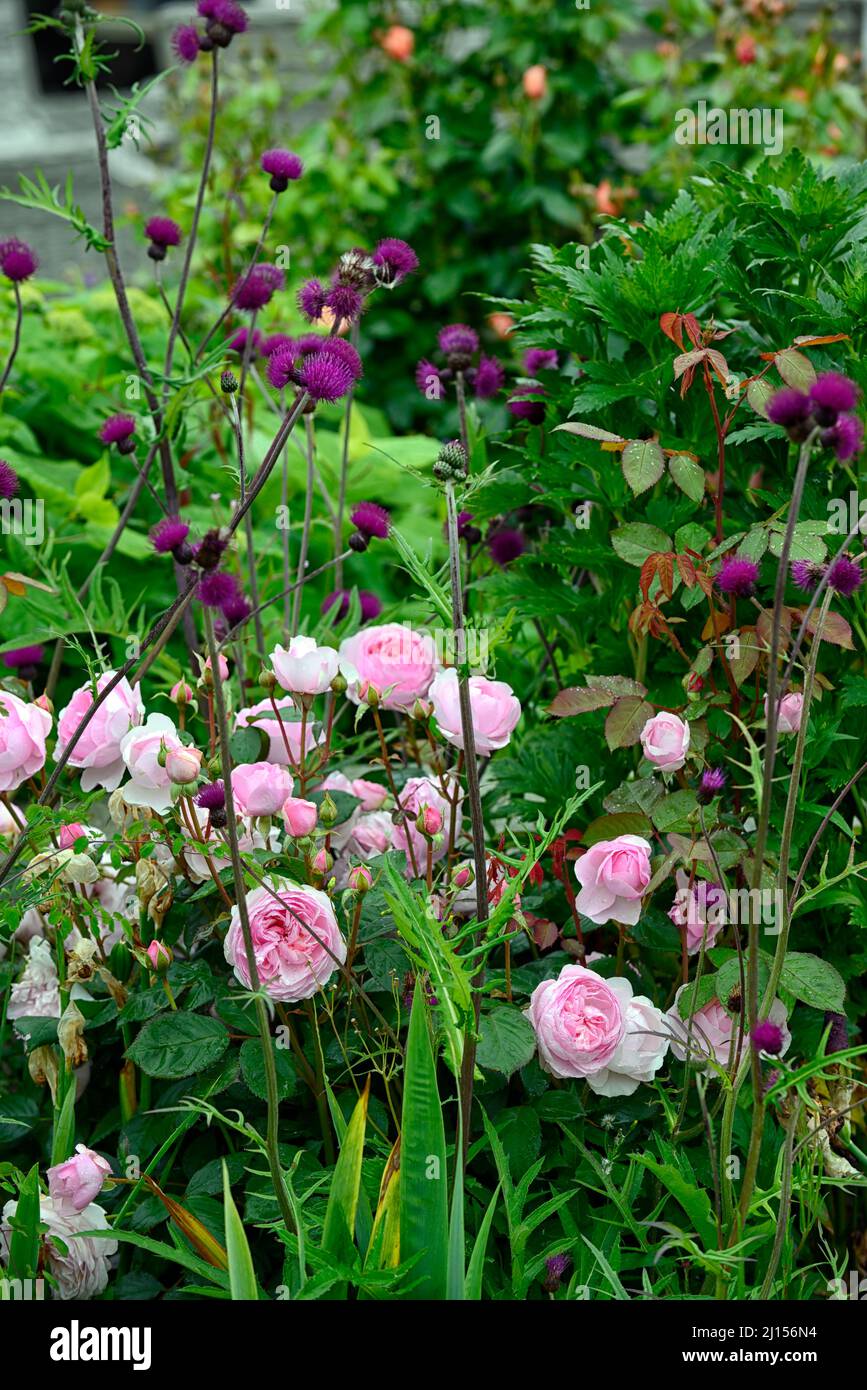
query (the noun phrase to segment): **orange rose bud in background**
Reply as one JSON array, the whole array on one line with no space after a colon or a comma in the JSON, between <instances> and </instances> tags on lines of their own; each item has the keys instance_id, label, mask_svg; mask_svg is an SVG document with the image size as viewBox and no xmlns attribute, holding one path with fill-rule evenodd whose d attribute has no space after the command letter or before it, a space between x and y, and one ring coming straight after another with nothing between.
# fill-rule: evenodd
<instances>
[{"instance_id":1,"label":"orange rose bud in background","mask_svg":"<svg viewBox=\"0 0 867 1390\"><path fill-rule=\"evenodd\" d=\"M504 339L510 335L514 327L514 320L512 316L505 312L500 311L498 312L493 312L487 316L487 321L490 328L497 338Z\"/></svg>"},{"instance_id":2,"label":"orange rose bud in background","mask_svg":"<svg viewBox=\"0 0 867 1390\"><path fill-rule=\"evenodd\" d=\"M545 96L547 89L547 71L543 65L537 64L526 69L523 75L522 82L524 93L530 100L540 100Z\"/></svg>"},{"instance_id":3,"label":"orange rose bud in background","mask_svg":"<svg viewBox=\"0 0 867 1390\"><path fill-rule=\"evenodd\" d=\"M400 25L392 25L381 38L380 44L384 52L399 62L407 62L413 55L415 43L414 33L411 29Z\"/></svg>"}]
</instances>

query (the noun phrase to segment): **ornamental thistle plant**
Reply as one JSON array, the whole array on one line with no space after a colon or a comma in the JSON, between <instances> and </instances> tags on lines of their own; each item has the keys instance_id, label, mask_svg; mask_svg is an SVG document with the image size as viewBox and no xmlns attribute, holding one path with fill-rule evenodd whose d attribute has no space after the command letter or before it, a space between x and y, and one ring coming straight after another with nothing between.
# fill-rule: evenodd
<instances>
[{"instance_id":1,"label":"ornamental thistle plant","mask_svg":"<svg viewBox=\"0 0 867 1390\"><path fill-rule=\"evenodd\" d=\"M196 190L186 207L136 212L137 264L121 253L110 157L124 125L96 83L108 65L97 11L69 0L43 26L65 42L71 81L92 120L103 222L93 227L67 192L27 179L5 203L59 213L104 264L106 285L88 291L41 282L39 251L13 236L0 243L8 343L1 386L4 571L0 588L0 1265L7 1280L45 1280L54 1299L217 1298L240 1300L816 1299L834 1296L855 1230L867 1173L861 1104L865 895L862 823L864 661L862 465L866 169L822 173L798 153L745 173L719 169L660 213L611 221L594 245L533 246L532 298L490 302L513 326L495 349L489 327L429 321L430 356L403 368L442 420L430 436L389 434L387 404L366 394L380 305L423 303L419 279L435 271L387 224L364 246L335 226L331 273L295 275L290 230L313 171L276 129L243 175L268 191L263 224L215 253L202 229L222 190L212 176L225 128L220 82L246 40L249 16L235 0L202 0L174 37L174 53L208 92ZM66 467L39 459L46 419L58 421L57 379L76 411ZM397 25L382 40L394 62L413 59L413 32ZM65 317L69 360L60 379L49 341ZM544 75L527 68L526 94L541 101Z\"/></svg>"}]
</instances>

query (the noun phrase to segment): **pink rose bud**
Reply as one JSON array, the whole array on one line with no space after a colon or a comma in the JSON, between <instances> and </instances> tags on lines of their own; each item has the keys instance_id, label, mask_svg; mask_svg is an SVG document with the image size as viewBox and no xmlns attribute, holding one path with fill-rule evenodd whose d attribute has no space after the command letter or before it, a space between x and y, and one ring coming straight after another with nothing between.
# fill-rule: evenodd
<instances>
[{"instance_id":1,"label":"pink rose bud","mask_svg":"<svg viewBox=\"0 0 867 1390\"><path fill-rule=\"evenodd\" d=\"M295 838L305 837L313 833L317 825L318 811L317 806L309 800L295 797L290 797L285 800L282 809L282 816L288 834Z\"/></svg>"},{"instance_id":2,"label":"pink rose bud","mask_svg":"<svg viewBox=\"0 0 867 1390\"><path fill-rule=\"evenodd\" d=\"M34 704L48 713L53 716L54 710L54 706L52 700L44 693L35 698Z\"/></svg>"},{"instance_id":3,"label":"pink rose bud","mask_svg":"<svg viewBox=\"0 0 867 1390\"><path fill-rule=\"evenodd\" d=\"M59 834L59 845L61 850L71 849L77 841L86 836L86 832L83 826L79 823L70 823L61 827Z\"/></svg>"},{"instance_id":4,"label":"pink rose bud","mask_svg":"<svg viewBox=\"0 0 867 1390\"><path fill-rule=\"evenodd\" d=\"M313 858L312 865L315 871L323 875L329 871L333 864L333 856L322 847Z\"/></svg>"},{"instance_id":5,"label":"pink rose bud","mask_svg":"<svg viewBox=\"0 0 867 1390\"><path fill-rule=\"evenodd\" d=\"M453 878L453 884L459 891L468 888L474 883L475 875L473 867L469 865L464 865L456 869Z\"/></svg>"},{"instance_id":6,"label":"pink rose bud","mask_svg":"<svg viewBox=\"0 0 867 1390\"><path fill-rule=\"evenodd\" d=\"M522 84L525 95L531 100L540 100L545 96L547 89L547 72L545 67L539 63L526 69L522 78Z\"/></svg>"},{"instance_id":7,"label":"pink rose bud","mask_svg":"<svg viewBox=\"0 0 867 1390\"><path fill-rule=\"evenodd\" d=\"M380 41L381 46L386 54L399 62L407 62L413 55L415 43L414 32L405 26L395 24L391 26L382 37Z\"/></svg>"},{"instance_id":8,"label":"pink rose bud","mask_svg":"<svg viewBox=\"0 0 867 1390\"><path fill-rule=\"evenodd\" d=\"M443 817L440 811L435 807L425 804L420 809L416 821L417 828L425 837L432 837L440 833L443 825Z\"/></svg>"},{"instance_id":9,"label":"pink rose bud","mask_svg":"<svg viewBox=\"0 0 867 1390\"><path fill-rule=\"evenodd\" d=\"M372 874L370 869L365 865L353 867L350 871L348 879L349 887L355 891L361 893L368 891L372 885Z\"/></svg>"},{"instance_id":10,"label":"pink rose bud","mask_svg":"<svg viewBox=\"0 0 867 1390\"><path fill-rule=\"evenodd\" d=\"M803 710L803 694L798 692L790 692L779 702L778 721L778 733L783 734L799 733ZM764 706L766 719L768 714L768 699L765 695Z\"/></svg>"},{"instance_id":11,"label":"pink rose bud","mask_svg":"<svg viewBox=\"0 0 867 1390\"><path fill-rule=\"evenodd\" d=\"M146 947L146 953L156 974L163 974L167 971L173 960L173 951L164 943L155 939Z\"/></svg>"},{"instance_id":12,"label":"pink rose bud","mask_svg":"<svg viewBox=\"0 0 867 1390\"><path fill-rule=\"evenodd\" d=\"M187 785L197 781L201 768L203 755L200 751L192 747L183 746L178 748L172 748L167 752L165 766L166 770L173 784Z\"/></svg>"},{"instance_id":13,"label":"pink rose bud","mask_svg":"<svg viewBox=\"0 0 867 1390\"><path fill-rule=\"evenodd\" d=\"M641 731L640 738L645 757L654 767L663 772L672 772L681 769L684 765L690 744L690 725L674 714L664 711L647 721Z\"/></svg>"},{"instance_id":14,"label":"pink rose bud","mask_svg":"<svg viewBox=\"0 0 867 1390\"><path fill-rule=\"evenodd\" d=\"M183 680L179 680L172 688L170 692L171 698L180 705L191 703L194 697L194 693L191 687Z\"/></svg>"},{"instance_id":15,"label":"pink rose bud","mask_svg":"<svg viewBox=\"0 0 867 1390\"><path fill-rule=\"evenodd\" d=\"M75 1154L63 1163L48 1168L47 1173L50 1196L56 1207L80 1212L92 1202L101 1190L106 1177L111 1176L111 1165L97 1153L82 1144L77 1144Z\"/></svg>"}]
</instances>

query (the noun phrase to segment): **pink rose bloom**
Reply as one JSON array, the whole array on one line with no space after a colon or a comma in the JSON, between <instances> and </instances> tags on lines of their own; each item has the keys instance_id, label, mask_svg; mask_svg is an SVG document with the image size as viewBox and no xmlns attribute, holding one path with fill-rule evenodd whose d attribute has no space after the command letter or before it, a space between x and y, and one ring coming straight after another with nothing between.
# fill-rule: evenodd
<instances>
[{"instance_id":1,"label":"pink rose bloom","mask_svg":"<svg viewBox=\"0 0 867 1390\"><path fill-rule=\"evenodd\" d=\"M306 636L296 636L291 641L288 648L278 645L269 657L275 675L282 688L290 693L311 696L327 691L339 670L339 657L336 649L325 646L319 647L314 639Z\"/></svg>"},{"instance_id":2,"label":"pink rose bloom","mask_svg":"<svg viewBox=\"0 0 867 1390\"><path fill-rule=\"evenodd\" d=\"M293 777L282 766L268 762L258 762L250 764L242 764L232 768L231 783L237 809L241 815L254 817L273 816L280 812L285 801L293 794Z\"/></svg>"},{"instance_id":3,"label":"pink rose bloom","mask_svg":"<svg viewBox=\"0 0 867 1390\"><path fill-rule=\"evenodd\" d=\"M263 886L247 894L246 901L257 967L262 987L273 1000L289 1003L312 997L323 986L346 957L346 943L339 930L331 901L324 892L283 879L271 879L270 886L277 898ZM246 953L238 908L235 904L224 943L224 953L240 982L247 988L251 987Z\"/></svg>"},{"instance_id":4,"label":"pink rose bloom","mask_svg":"<svg viewBox=\"0 0 867 1390\"><path fill-rule=\"evenodd\" d=\"M354 672L347 693L348 697L356 703L362 703L369 686L379 693L382 708L410 712L415 701L426 695L436 668L436 655L433 641L428 635L397 623L365 627L341 643L340 656Z\"/></svg>"},{"instance_id":5,"label":"pink rose bloom","mask_svg":"<svg viewBox=\"0 0 867 1390\"><path fill-rule=\"evenodd\" d=\"M14 790L46 764L46 739L51 727L52 719L50 714L36 704L26 702L12 693L0 691L0 792Z\"/></svg>"},{"instance_id":6,"label":"pink rose bloom","mask_svg":"<svg viewBox=\"0 0 867 1390\"><path fill-rule=\"evenodd\" d=\"M715 1074L712 1063L727 1069L732 1048L732 1034L737 1028L737 1019L728 1013L720 1001L714 998L695 1012L692 1018L690 1053L693 1063L705 1059L709 1065L705 1069L710 1076ZM680 1016L679 1003L684 993L689 1000L689 992L695 987L691 981L678 988L673 1005L665 1017L671 1032L671 1050L680 1062L686 1059L686 1044L689 1033L689 1020ZM783 1036L783 1044L780 1055L784 1055L791 1043L791 1035L787 1027L787 1010L778 998L772 1005L766 1017L780 1028ZM742 1054L749 1046L749 1038L746 1029L742 1044Z\"/></svg>"},{"instance_id":7,"label":"pink rose bloom","mask_svg":"<svg viewBox=\"0 0 867 1390\"><path fill-rule=\"evenodd\" d=\"M123 788L123 799L129 806L148 807L160 813L166 812L171 806L171 779L167 767L159 765L159 757L163 748L167 755L172 751L186 750L172 721L165 715L153 713L141 727L131 728L120 740L120 753L132 779Z\"/></svg>"},{"instance_id":8,"label":"pink rose bloom","mask_svg":"<svg viewBox=\"0 0 867 1390\"><path fill-rule=\"evenodd\" d=\"M250 707L240 710L235 717L235 729L251 726L262 729L269 735L269 746L266 759L269 763L298 767L301 759L301 722L295 705L290 696L283 696L275 700L280 716L280 721L274 716L274 710L270 700L266 698ZM318 735L314 730L312 721L307 721L303 742L306 758L314 748L325 742L325 731L320 729Z\"/></svg>"},{"instance_id":9,"label":"pink rose bloom","mask_svg":"<svg viewBox=\"0 0 867 1390\"><path fill-rule=\"evenodd\" d=\"M576 899L577 910L598 926L613 920L621 924L633 926L638 922L642 897L650 881L650 843L641 837L626 834L609 841L602 841L592 846L575 864L575 872L581 887Z\"/></svg>"},{"instance_id":10,"label":"pink rose bloom","mask_svg":"<svg viewBox=\"0 0 867 1390\"><path fill-rule=\"evenodd\" d=\"M319 785L322 790L334 790L344 792L357 798L360 802L360 811L369 812L380 810L389 795L388 789L384 786L362 778L351 779L339 770L328 773Z\"/></svg>"},{"instance_id":11,"label":"pink rose bloom","mask_svg":"<svg viewBox=\"0 0 867 1390\"><path fill-rule=\"evenodd\" d=\"M91 1203L101 1190L106 1177L111 1176L111 1165L97 1153L82 1144L78 1144L73 1156L63 1163L48 1168L47 1175L50 1196L56 1207L80 1212Z\"/></svg>"},{"instance_id":12,"label":"pink rose bloom","mask_svg":"<svg viewBox=\"0 0 867 1390\"><path fill-rule=\"evenodd\" d=\"M51 1197L40 1196L40 1221L47 1229L40 1237L41 1248L47 1266L55 1281L51 1296L62 1301L93 1299L102 1293L108 1285L110 1260L118 1252L118 1242L112 1239L83 1236L80 1232L97 1229L109 1231L109 1224L103 1209L96 1202L77 1212L65 1204L58 1206ZM17 1199L11 1199L3 1209L0 1230L0 1262L7 1262L12 1229L11 1224L17 1211Z\"/></svg>"},{"instance_id":13,"label":"pink rose bloom","mask_svg":"<svg viewBox=\"0 0 867 1390\"><path fill-rule=\"evenodd\" d=\"M688 723L672 713L664 711L647 720L641 731L640 738L645 758L659 770L663 772L673 772L683 767L690 744L690 728Z\"/></svg>"},{"instance_id":14,"label":"pink rose bloom","mask_svg":"<svg viewBox=\"0 0 867 1390\"><path fill-rule=\"evenodd\" d=\"M605 1068L612 1059L624 1035L625 1027L619 995L599 975L579 965L570 965L563 968L558 978L541 982L532 993L528 1010L524 1011L536 1034L540 1063L545 1070L560 1078L585 1078Z\"/></svg>"},{"instance_id":15,"label":"pink rose bloom","mask_svg":"<svg viewBox=\"0 0 867 1390\"><path fill-rule=\"evenodd\" d=\"M621 1041L606 1067L588 1077L588 1085L597 1094L608 1096L624 1096L633 1094L640 1084L651 1082L662 1064L669 1047L669 1039L665 1016L647 997L633 994L632 984L625 977L613 977L606 982L619 999L624 1019L625 1031Z\"/></svg>"},{"instance_id":16,"label":"pink rose bloom","mask_svg":"<svg viewBox=\"0 0 867 1390\"><path fill-rule=\"evenodd\" d=\"M511 687L504 682L490 680L483 676L471 676L469 680L470 701L476 750L479 755L487 755L509 744L511 735L521 716L521 706ZM464 748L459 699L459 680L457 671L453 668L439 672L429 690L433 712L442 735L449 743L460 749Z\"/></svg>"},{"instance_id":17,"label":"pink rose bloom","mask_svg":"<svg viewBox=\"0 0 867 1390\"><path fill-rule=\"evenodd\" d=\"M311 835L316 828L318 817L318 808L316 804L306 799L289 796L285 801L282 807L283 820L288 834L293 837L302 837Z\"/></svg>"},{"instance_id":18,"label":"pink rose bloom","mask_svg":"<svg viewBox=\"0 0 867 1390\"><path fill-rule=\"evenodd\" d=\"M381 811L375 811L361 815L353 827L352 832L346 846L346 852L368 857L385 853L391 846L395 827L389 813Z\"/></svg>"},{"instance_id":19,"label":"pink rose bloom","mask_svg":"<svg viewBox=\"0 0 867 1390\"><path fill-rule=\"evenodd\" d=\"M88 792L99 786L113 792L120 784L125 768L120 746L123 738L131 729L142 724L145 712L139 688L130 686L125 677L117 685L99 708L75 745L69 760L69 766L84 769L81 781L81 791ZM58 718L58 740L54 757L58 759L93 703L92 689L89 682L78 689ZM116 673L108 671L97 679L99 693Z\"/></svg>"},{"instance_id":20,"label":"pink rose bloom","mask_svg":"<svg viewBox=\"0 0 867 1390\"><path fill-rule=\"evenodd\" d=\"M706 948L710 949L719 933L725 928L727 917L727 902L725 890L718 884L697 880L690 889L687 882L679 887L675 900L668 914L672 922L679 928L686 928L687 954L692 955L698 953L706 936Z\"/></svg>"},{"instance_id":21,"label":"pink rose bloom","mask_svg":"<svg viewBox=\"0 0 867 1390\"><path fill-rule=\"evenodd\" d=\"M803 694L799 692L790 692L779 702L778 725L778 733L783 734L796 734L800 730L803 708ZM764 708L766 720L768 713L768 698L766 694L764 701Z\"/></svg>"},{"instance_id":22,"label":"pink rose bloom","mask_svg":"<svg viewBox=\"0 0 867 1390\"><path fill-rule=\"evenodd\" d=\"M415 821L421 808L425 804L441 812L446 830L441 843L433 845L432 861L436 862L447 853L452 811L451 804L443 794L438 784L425 777L408 779L400 793L401 808L406 814L406 822L392 826L391 844L394 849L404 851L407 856L407 876L412 877L412 865L409 844L413 847L416 864L421 874L427 862L427 842L416 827ZM457 841L461 825L461 808L459 803L456 811L455 836Z\"/></svg>"},{"instance_id":23,"label":"pink rose bloom","mask_svg":"<svg viewBox=\"0 0 867 1390\"><path fill-rule=\"evenodd\" d=\"M20 828L19 824L12 813L4 803L0 803L0 836L16 836Z\"/></svg>"}]
</instances>

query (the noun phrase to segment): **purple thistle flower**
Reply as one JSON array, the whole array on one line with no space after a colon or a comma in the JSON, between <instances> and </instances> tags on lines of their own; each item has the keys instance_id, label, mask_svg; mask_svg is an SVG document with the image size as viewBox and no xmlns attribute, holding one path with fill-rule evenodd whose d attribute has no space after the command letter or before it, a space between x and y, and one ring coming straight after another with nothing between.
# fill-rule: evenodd
<instances>
[{"instance_id":1,"label":"purple thistle flower","mask_svg":"<svg viewBox=\"0 0 867 1390\"><path fill-rule=\"evenodd\" d=\"M541 424L544 420L546 404L544 399L539 399L546 395L544 388L537 386L527 386L513 395L507 403L507 409L517 419L523 420L531 424Z\"/></svg>"},{"instance_id":2,"label":"purple thistle flower","mask_svg":"<svg viewBox=\"0 0 867 1390\"><path fill-rule=\"evenodd\" d=\"M442 375L436 365L427 359L422 359L417 365L415 373L415 381L419 391L429 399L442 400L444 392L444 384Z\"/></svg>"},{"instance_id":3,"label":"purple thistle flower","mask_svg":"<svg viewBox=\"0 0 867 1390\"><path fill-rule=\"evenodd\" d=\"M134 441L136 422L134 417L124 414L118 414L108 418L103 424L99 432L99 439L106 446L116 445L120 453L127 453L132 452L135 446Z\"/></svg>"},{"instance_id":4,"label":"purple thistle flower","mask_svg":"<svg viewBox=\"0 0 867 1390\"><path fill-rule=\"evenodd\" d=\"M300 356L322 351L326 346L332 346L332 340L317 333L308 333L300 336L296 341L296 350ZM334 345L341 340L334 339Z\"/></svg>"},{"instance_id":5,"label":"purple thistle flower","mask_svg":"<svg viewBox=\"0 0 867 1390\"><path fill-rule=\"evenodd\" d=\"M290 181L298 180L303 172L303 162L296 154L280 148L275 148L266 151L261 155L260 164L262 171L270 175L270 187L274 192L279 193L286 190Z\"/></svg>"},{"instance_id":6,"label":"purple thistle flower","mask_svg":"<svg viewBox=\"0 0 867 1390\"><path fill-rule=\"evenodd\" d=\"M754 591L759 574L759 565L743 556L730 555L725 557L715 579L716 585L722 593L744 598L751 596Z\"/></svg>"},{"instance_id":7,"label":"purple thistle flower","mask_svg":"<svg viewBox=\"0 0 867 1390\"><path fill-rule=\"evenodd\" d=\"M257 311L269 303L275 291L285 288L285 274L277 266L265 263L252 268L235 286L232 295L232 301L240 310Z\"/></svg>"},{"instance_id":8,"label":"purple thistle flower","mask_svg":"<svg viewBox=\"0 0 867 1390\"><path fill-rule=\"evenodd\" d=\"M366 501L357 504L351 511L350 519L354 526L369 538L387 539L389 533L390 525L390 514L384 507L372 502Z\"/></svg>"},{"instance_id":9,"label":"purple thistle flower","mask_svg":"<svg viewBox=\"0 0 867 1390\"><path fill-rule=\"evenodd\" d=\"M478 336L475 331L466 325L458 323L446 326L439 331L438 340L441 351L448 357L470 358L478 349L479 343Z\"/></svg>"},{"instance_id":10,"label":"purple thistle flower","mask_svg":"<svg viewBox=\"0 0 867 1390\"><path fill-rule=\"evenodd\" d=\"M294 349L295 345L294 341L289 335L278 332L262 338L260 346L261 355L266 358L270 357L274 353L279 350L288 349Z\"/></svg>"},{"instance_id":11,"label":"purple thistle flower","mask_svg":"<svg viewBox=\"0 0 867 1390\"><path fill-rule=\"evenodd\" d=\"M558 355L556 351L533 348L526 351L523 357L523 364L528 376L535 377L540 370L556 369L558 365Z\"/></svg>"},{"instance_id":12,"label":"purple thistle flower","mask_svg":"<svg viewBox=\"0 0 867 1390\"><path fill-rule=\"evenodd\" d=\"M833 448L838 461L846 461L860 452L863 446L864 427L858 417L851 415L840 415L834 426L823 431L821 438L824 446Z\"/></svg>"},{"instance_id":13,"label":"purple thistle flower","mask_svg":"<svg viewBox=\"0 0 867 1390\"><path fill-rule=\"evenodd\" d=\"M266 371L266 376L269 383L275 390L283 390L289 382L295 380L294 367L297 348L291 342L286 345L278 348L269 355Z\"/></svg>"},{"instance_id":14,"label":"purple thistle flower","mask_svg":"<svg viewBox=\"0 0 867 1390\"><path fill-rule=\"evenodd\" d=\"M859 563L847 553L843 553L829 565L827 577L829 586L843 597L851 597L861 585L864 576Z\"/></svg>"},{"instance_id":15,"label":"purple thistle flower","mask_svg":"<svg viewBox=\"0 0 867 1390\"><path fill-rule=\"evenodd\" d=\"M831 1027L826 1047L826 1055L846 1050L848 1046L848 1027L846 1015L826 1010L824 1017L824 1028Z\"/></svg>"},{"instance_id":16,"label":"purple thistle flower","mask_svg":"<svg viewBox=\"0 0 867 1390\"><path fill-rule=\"evenodd\" d=\"M779 1055L783 1047L783 1034L781 1028L769 1019L757 1020L757 1022L751 1033L751 1042L755 1050L770 1055Z\"/></svg>"},{"instance_id":17,"label":"purple thistle flower","mask_svg":"<svg viewBox=\"0 0 867 1390\"><path fill-rule=\"evenodd\" d=\"M318 279L311 279L301 286L297 295L298 306L303 316L311 323L321 318L328 292Z\"/></svg>"},{"instance_id":18,"label":"purple thistle flower","mask_svg":"<svg viewBox=\"0 0 867 1390\"><path fill-rule=\"evenodd\" d=\"M723 792L727 778L724 771L720 768L709 768L702 773L696 795L698 802L702 805L707 805Z\"/></svg>"},{"instance_id":19,"label":"purple thistle flower","mask_svg":"<svg viewBox=\"0 0 867 1390\"><path fill-rule=\"evenodd\" d=\"M472 379L472 386L476 397L482 399L491 398L501 390L504 382L504 372L502 366L496 358L482 354Z\"/></svg>"},{"instance_id":20,"label":"purple thistle flower","mask_svg":"<svg viewBox=\"0 0 867 1390\"><path fill-rule=\"evenodd\" d=\"M339 355L329 350L325 350L307 355L302 359L298 382L314 401L319 402L333 403L345 396L352 386L355 378L352 370Z\"/></svg>"},{"instance_id":21,"label":"purple thistle flower","mask_svg":"<svg viewBox=\"0 0 867 1390\"><path fill-rule=\"evenodd\" d=\"M10 500L19 492L20 484L18 475L7 461L0 459L0 500Z\"/></svg>"},{"instance_id":22,"label":"purple thistle flower","mask_svg":"<svg viewBox=\"0 0 867 1390\"><path fill-rule=\"evenodd\" d=\"M179 61L186 65L192 64L196 59L200 51L200 37L194 25L190 24L184 24L177 27L172 36L171 43L175 54Z\"/></svg>"},{"instance_id":23,"label":"purple thistle flower","mask_svg":"<svg viewBox=\"0 0 867 1390\"><path fill-rule=\"evenodd\" d=\"M810 400L808 396L794 388L783 388L770 398L766 407L767 418L773 423L787 428L803 424L810 414Z\"/></svg>"},{"instance_id":24,"label":"purple thistle flower","mask_svg":"<svg viewBox=\"0 0 867 1390\"><path fill-rule=\"evenodd\" d=\"M524 553L526 546L525 537L521 531L514 529L503 528L489 535L487 542L487 547L495 563L503 567Z\"/></svg>"},{"instance_id":25,"label":"purple thistle flower","mask_svg":"<svg viewBox=\"0 0 867 1390\"><path fill-rule=\"evenodd\" d=\"M253 612L252 606L248 598L238 589L229 600L223 604L221 611L228 630L230 630L247 619Z\"/></svg>"},{"instance_id":26,"label":"purple thistle flower","mask_svg":"<svg viewBox=\"0 0 867 1390\"><path fill-rule=\"evenodd\" d=\"M474 514L468 511L461 511L457 517L457 532L459 539L463 539L469 544L474 545L478 543L481 538L481 531L473 522ZM444 535L449 531L447 522L444 526Z\"/></svg>"},{"instance_id":27,"label":"purple thistle flower","mask_svg":"<svg viewBox=\"0 0 867 1390\"><path fill-rule=\"evenodd\" d=\"M36 254L30 246L15 237L0 243L0 270L4 276L14 283L22 282L34 274L39 264Z\"/></svg>"},{"instance_id":28,"label":"purple thistle flower","mask_svg":"<svg viewBox=\"0 0 867 1390\"><path fill-rule=\"evenodd\" d=\"M853 410L859 397L859 391L857 385L847 377L837 372L828 372L819 377L810 390L810 398L816 422L825 428L834 424L839 413Z\"/></svg>"},{"instance_id":29,"label":"purple thistle flower","mask_svg":"<svg viewBox=\"0 0 867 1390\"><path fill-rule=\"evenodd\" d=\"M332 337L318 340L321 345L318 350L327 351L332 355L337 357L350 371L355 382L363 376L363 365L359 354L352 344L342 338Z\"/></svg>"},{"instance_id":30,"label":"purple thistle flower","mask_svg":"<svg viewBox=\"0 0 867 1390\"><path fill-rule=\"evenodd\" d=\"M247 14L235 0L198 0L197 12L208 21L206 26L208 35L214 43L221 47L227 47L233 36L245 32L249 23Z\"/></svg>"},{"instance_id":31,"label":"purple thistle flower","mask_svg":"<svg viewBox=\"0 0 867 1390\"><path fill-rule=\"evenodd\" d=\"M163 216L154 216L147 221L144 228L145 236L152 242L163 248L170 247L175 247L180 244L182 234L179 226L173 219Z\"/></svg>"},{"instance_id":32,"label":"purple thistle flower","mask_svg":"<svg viewBox=\"0 0 867 1390\"><path fill-rule=\"evenodd\" d=\"M823 565L807 560L796 560L791 565L791 576L795 585L803 591L808 593L814 591L823 576L824 570Z\"/></svg>"},{"instance_id":33,"label":"purple thistle flower","mask_svg":"<svg viewBox=\"0 0 867 1390\"><path fill-rule=\"evenodd\" d=\"M418 268L419 262L416 253L405 241L395 238L384 238L377 244L373 256L374 272L378 284L385 288L393 288Z\"/></svg>"},{"instance_id":34,"label":"purple thistle flower","mask_svg":"<svg viewBox=\"0 0 867 1390\"><path fill-rule=\"evenodd\" d=\"M199 600L205 607L223 610L226 604L231 602L237 594L238 590L237 581L233 575L225 571L214 570L203 575L199 582L197 590L197 596Z\"/></svg>"},{"instance_id":35,"label":"purple thistle flower","mask_svg":"<svg viewBox=\"0 0 867 1390\"><path fill-rule=\"evenodd\" d=\"M155 551L159 554L168 554L172 553L186 542L190 529L189 525L177 517L167 516L156 525L150 532L150 539Z\"/></svg>"},{"instance_id":36,"label":"purple thistle flower","mask_svg":"<svg viewBox=\"0 0 867 1390\"><path fill-rule=\"evenodd\" d=\"M44 647L38 644L5 652L2 657L3 663L9 669L29 668L38 666L44 656Z\"/></svg>"},{"instance_id":37,"label":"purple thistle flower","mask_svg":"<svg viewBox=\"0 0 867 1390\"><path fill-rule=\"evenodd\" d=\"M338 620L343 619L349 611L351 598L351 590L341 589L327 595L321 606L321 614L326 614L335 604L339 605L336 616ZM365 623L379 616L382 611L382 604L377 595L369 591L359 590L358 594L361 610L361 622Z\"/></svg>"},{"instance_id":38,"label":"purple thistle flower","mask_svg":"<svg viewBox=\"0 0 867 1390\"><path fill-rule=\"evenodd\" d=\"M245 353L250 335L250 330L245 326L240 329L227 344L227 350L237 352L240 356ZM258 329L254 329L252 335L252 351L256 353L263 351L262 335Z\"/></svg>"},{"instance_id":39,"label":"purple thistle flower","mask_svg":"<svg viewBox=\"0 0 867 1390\"><path fill-rule=\"evenodd\" d=\"M332 286L325 298L325 305L332 310L336 318L351 324L360 315L364 302L362 294L353 286L338 283Z\"/></svg>"},{"instance_id":40,"label":"purple thistle flower","mask_svg":"<svg viewBox=\"0 0 867 1390\"><path fill-rule=\"evenodd\" d=\"M225 809L225 789L223 781L215 781L204 786L200 789L196 797L196 803L200 808L211 812Z\"/></svg>"},{"instance_id":41,"label":"purple thistle flower","mask_svg":"<svg viewBox=\"0 0 867 1390\"><path fill-rule=\"evenodd\" d=\"M558 1254L545 1259L546 1272L543 1286L546 1292L553 1293L560 1288L563 1278L572 1264L571 1257L567 1254Z\"/></svg>"}]
</instances>

